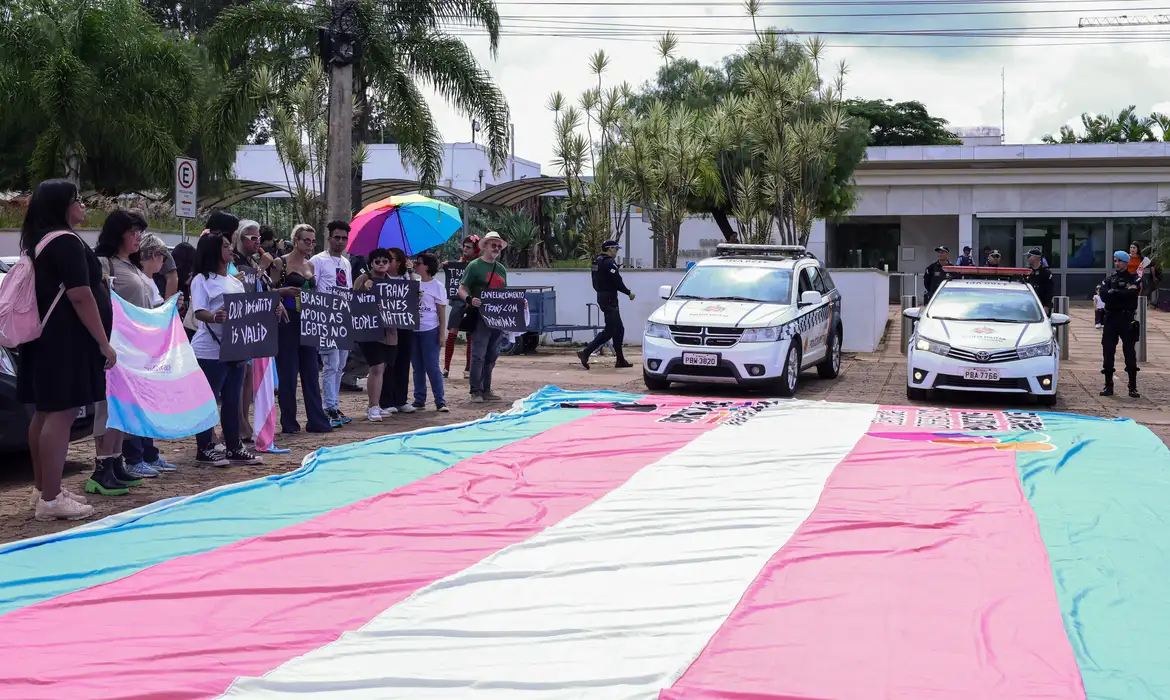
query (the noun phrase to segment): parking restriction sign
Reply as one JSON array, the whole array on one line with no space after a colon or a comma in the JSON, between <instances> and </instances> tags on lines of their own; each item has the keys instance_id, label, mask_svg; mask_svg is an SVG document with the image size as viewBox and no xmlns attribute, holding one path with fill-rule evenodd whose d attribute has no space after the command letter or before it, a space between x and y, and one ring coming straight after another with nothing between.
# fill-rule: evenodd
<instances>
[{"instance_id":1,"label":"parking restriction sign","mask_svg":"<svg viewBox=\"0 0 1170 700\"><path fill-rule=\"evenodd\" d=\"M197 160L179 156L176 160L175 175L175 185L176 195L175 206L176 216L180 218L191 219L197 218Z\"/></svg>"}]
</instances>

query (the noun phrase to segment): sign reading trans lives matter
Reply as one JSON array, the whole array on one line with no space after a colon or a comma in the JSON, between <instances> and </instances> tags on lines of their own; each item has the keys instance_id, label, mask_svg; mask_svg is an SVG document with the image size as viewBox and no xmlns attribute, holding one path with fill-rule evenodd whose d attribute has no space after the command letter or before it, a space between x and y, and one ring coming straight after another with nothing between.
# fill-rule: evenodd
<instances>
[{"instance_id":1,"label":"sign reading trans lives matter","mask_svg":"<svg viewBox=\"0 0 1170 700\"><path fill-rule=\"evenodd\" d=\"M227 312L227 318L223 325L223 336L221 340L220 361L233 362L276 356L278 344L278 319L276 311L280 296L276 293L264 293L251 292L240 294L224 295L224 305Z\"/></svg>"},{"instance_id":2,"label":"sign reading trans lives matter","mask_svg":"<svg viewBox=\"0 0 1170 700\"><path fill-rule=\"evenodd\" d=\"M506 332L526 332L525 311L525 291L521 289L505 289L485 289L481 294L481 317L486 324L492 328Z\"/></svg>"},{"instance_id":3,"label":"sign reading trans lives matter","mask_svg":"<svg viewBox=\"0 0 1170 700\"><path fill-rule=\"evenodd\" d=\"M383 321L385 327L414 330L419 329L420 313L420 284L418 280L392 279L376 283L375 288L377 292Z\"/></svg>"}]
</instances>

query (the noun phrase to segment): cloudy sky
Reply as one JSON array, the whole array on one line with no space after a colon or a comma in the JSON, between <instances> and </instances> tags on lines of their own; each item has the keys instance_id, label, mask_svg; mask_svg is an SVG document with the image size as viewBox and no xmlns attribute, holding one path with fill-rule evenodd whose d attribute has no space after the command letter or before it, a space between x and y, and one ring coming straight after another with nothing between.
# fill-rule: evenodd
<instances>
[{"instance_id":1,"label":"cloudy sky","mask_svg":"<svg viewBox=\"0 0 1170 700\"><path fill-rule=\"evenodd\" d=\"M1083 111L1113 113L1133 103L1140 113L1169 109L1170 26L1077 29L1080 17L1150 16L1170 11L1170 0L1114 0L1105 3L1080 0L1032 0L1025 2L934 0L792 0L784 3L763 3L759 23L807 34L822 34L831 64L843 59L848 63L847 96L919 101L955 126L1001 126L1001 67L1006 72L1005 127L1009 143L1033 142L1065 123L1077 123ZM464 38L508 97L517 133L517 156L541 163L550 175L552 119L546 107L548 95L557 89L574 98L594 83L587 58L599 48L612 57L604 83L639 85L652 78L659 61L654 39L668 28L679 36L678 55L713 64L748 41L751 25L740 3L726 0L637 1L597 0L556 0L552 2L497 0L503 27L498 58L492 60L481 33L452 29ZM470 121L436 100L431 101L446 141L470 141Z\"/></svg>"}]
</instances>

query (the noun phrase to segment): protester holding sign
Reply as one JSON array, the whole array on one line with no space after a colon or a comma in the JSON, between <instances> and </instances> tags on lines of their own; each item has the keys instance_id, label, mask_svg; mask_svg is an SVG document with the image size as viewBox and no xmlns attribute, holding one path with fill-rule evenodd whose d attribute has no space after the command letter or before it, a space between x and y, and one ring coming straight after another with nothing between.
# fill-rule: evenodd
<instances>
[{"instance_id":1,"label":"protester holding sign","mask_svg":"<svg viewBox=\"0 0 1170 700\"><path fill-rule=\"evenodd\" d=\"M460 297L458 292L467 264L479 256L479 237L475 235L464 237L462 244L462 253L458 263L444 263L445 275L447 279L448 297L451 306L447 325L448 331L445 344L443 371L443 378L448 377L462 318L466 305ZM467 379L469 375L471 356L471 345L467 342L465 363L463 378Z\"/></svg>"},{"instance_id":2,"label":"protester holding sign","mask_svg":"<svg viewBox=\"0 0 1170 700\"><path fill-rule=\"evenodd\" d=\"M257 221L246 219L240 221L235 236L233 261L237 270L237 277L244 285L246 292L267 291L270 287L269 272L274 261L272 256L261 249L260 225ZM248 362L245 367L244 387L240 405L242 439L249 442L252 436L250 415L253 398L253 388L252 363Z\"/></svg>"},{"instance_id":3,"label":"protester holding sign","mask_svg":"<svg viewBox=\"0 0 1170 700\"><path fill-rule=\"evenodd\" d=\"M348 223L339 220L328 223L327 250L311 258L317 282L317 292L329 293L336 289L349 290L353 281L352 266L345 253L349 237L350 227ZM322 349L320 353L323 363L321 380L325 411L334 427L348 423L352 420L340 411L339 396L342 376L348 355L348 348Z\"/></svg>"},{"instance_id":4,"label":"protester holding sign","mask_svg":"<svg viewBox=\"0 0 1170 700\"><path fill-rule=\"evenodd\" d=\"M421 278L420 289L420 307L419 330L413 334L412 362L414 381L414 408L420 410L426 407L427 381L429 377L437 412L448 412L445 399L443 378L440 365L440 356L446 337L446 315L447 291L444 285L434 278L439 266L436 256L424 252L416 260L414 268Z\"/></svg>"},{"instance_id":5,"label":"protester holding sign","mask_svg":"<svg viewBox=\"0 0 1170 700\"><path fill-rule=\"evenodd\" d=\"M216 466L261 464L262 460L245 448L240 440L240 399L244 374L244 364L220 361L223 325L228 313L224 307L224 295L244 293L242 282L227 274L227 265L231 261L233 252L230 241L217 232L199 238L191 291L191 310L199 324L190 344L214 394L221 402L220 418L226 449L222 452L214 443L214 430L209 429L197 435L197 463Z\"/></svg>"},{"instance_id":6,"label":"protester holding sign","mask_svg":"<svg viewBox=\"0 0 1170 700\"><path fill-rule=\"evenodd\" d=\"M492 374L498 357L504 333L487 325L481 317L480 309L482 304L480 297L484 289L500 289L506 286L507 269L498 259L507 245L498 232L491 231L480 240L481 256L467 265L458 296L469 304L459 329L469 331L472 357L470 371L470 391L472 403L501 400L491 389Z\"/></svg>"},{"instance_id":7,"label":"protester holding sign","mask_svg":"<svg viewBox=\"0 0 1170 700\"><path fill-rule=\"evenodd\" d=\"M295 434L301 430L297 420L297 389L299 377L306 414L306 431L310 433L326 433L333 429L324 410L319 380L318 349L301 344L300 292L313 290L315 285L314 267L310 260L316 244L315 229L307 224L298 224L292 231L293 251L274 262L272 274L275 286L281 295L290 322L280 324L278 330L278 351L276 359L281 429L285 434Z\"/></svg>"},{"instance_id":8,"label":"protester holding sign","mask_svg":"<svg viewBox=\"0 0 1170 700\"><path fill-rule=\"evenodd\" d=\"M412 413L416 410L408 401L409 389L409 377L414 329L395 324L397 328L397 353L393 363L386 371L380 398L380 405L385 412ZM389 248L392 262L388 272L389 279L412 280L413 276L411 271L412 263L400 248Z\"/></svg>"},{"instance_id":9,"label":"protester holding sign","mask_svg":"<svg viewBox=\"0 0 1170 700\"><path fill-rule=\"evenodd\" d=\"M383 328L380 340L359 342L360 349L369 367L366 390L368 399L367 420L380 423L383 417L396 412L393 408L382 409L379 405L386 369L394 364L396 355L397 333L395 328ZM360 276L355 282L355 290L363 292L373 292L377 283L388 278L392 263L391 253L383 248L376 248L367 257L370 268L369 272Z\"/></svg>"}]
</instances>

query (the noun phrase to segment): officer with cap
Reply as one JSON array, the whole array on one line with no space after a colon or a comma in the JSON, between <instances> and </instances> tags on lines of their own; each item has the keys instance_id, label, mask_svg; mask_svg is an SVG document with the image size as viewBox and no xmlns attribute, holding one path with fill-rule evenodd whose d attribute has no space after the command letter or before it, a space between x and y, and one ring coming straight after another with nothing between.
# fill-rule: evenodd
<instances>
[{"instance_id":1,"label":"officer with cap","mask_svg":"<svg viewBox=\"0 0 1170 700\"><path fill-rule=\"evenodd\" d=\"M1114 392L1115 355L1117 343L1121 341L1126 370L1129 380L1129 397L1141 398L1137 388L1137 374L1136 345L1140 331L1135 318L1140 290L1140 283L1136 274L1128 272L1129 254L1118 250L1113 256L1115 272L1100 284L1100 296L1104 303L1104 319L1102 332L1104 389L1100 392L1100 396L1112 396Z\"/></svg>"},{"instance_id":2,"label":"officer with cap","mask_svg":"<svg viewBox=\"0 0 1170 700\"><path fill-rule=\"evenodd\" d=\"M986 261L986 267L1001 267L1001 253L997 250L992 250L988 255Z\"/></svg>"},{"instance_id":3,"label":"officer with cap","mask_svg":"<svg viewBox=\"0 0 1170 700\"><path fill-rule=\"evenodd\" d=\"M1040 247L1033 247L1027 253L1027 261L1031 270L1026 281L1034 290L1046 312L1050 315L1053 296L1053 276L1048 266L1044 264L1043 251Z\"/></svg>"},{"instance_id":4,"label":"officer with cap","mask_svg":"<svg viewBox=\"0 0 1170 700\"><path fill-rule=\"evenodd\" d=\"M924 305L928 303L933 294L943 280L947 278L948 274L943 268L947 266L951 266L949 259L949 249L945 246L940 246L935 248L938 258L935 262L931 263L926 269L926 275L924 280L925 292Z\"/></svg>"},{"instance_id":5,"label":"officer with cap","mask_svg":"<svg viewBox=\"0 0 1170 700\"><path fill-rule=\"evenodd\" d=\"M615 258L620 248L617 240L607 240L602 245L602 252L594 260L592 266L592 283L597 295L598 305L604 317L604 328L578 355L581 364L585 369L589 369L589 357L607 342L612 340L617 358L616 368L628 368L633 366L625 359L622 345L624 338L624 326L621 319L618 302L618 293L626 294L632 301L636 295L627 288L623 281Z\"/></svg>"}]
</instances>

